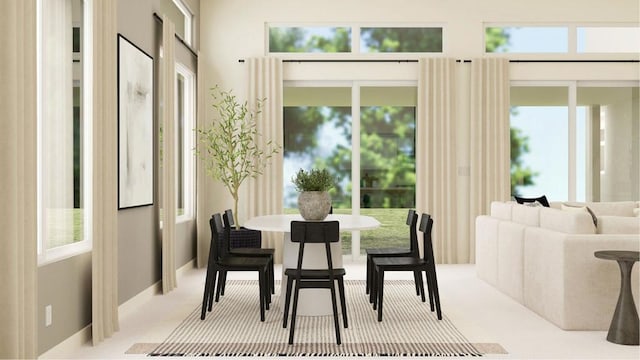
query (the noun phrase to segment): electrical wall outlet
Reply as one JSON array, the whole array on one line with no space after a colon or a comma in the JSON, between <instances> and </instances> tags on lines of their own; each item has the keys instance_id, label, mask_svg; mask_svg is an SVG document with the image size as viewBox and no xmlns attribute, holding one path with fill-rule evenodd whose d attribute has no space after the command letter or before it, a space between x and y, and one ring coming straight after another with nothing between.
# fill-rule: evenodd
<instances>
[{"instance_id":1,"label":"electrical wall outlet","mask_svg":"<svg viewBox=\"0 0 640 360\"><path fill-rule=\"evenodd\" d=\"M47 305L45 308L45 326L47 327L52 325L52 305Z\"/></svg>"}]
</instances>

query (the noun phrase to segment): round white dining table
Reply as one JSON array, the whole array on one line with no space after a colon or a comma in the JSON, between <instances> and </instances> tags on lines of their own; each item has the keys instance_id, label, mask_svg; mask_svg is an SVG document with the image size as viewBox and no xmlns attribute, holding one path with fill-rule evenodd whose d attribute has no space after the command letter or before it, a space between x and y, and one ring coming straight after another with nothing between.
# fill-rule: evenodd
<instances>
[{"instance_id":1,"label":"round white dining table","mask_svg":"<svg viewBox=\"0 0 640 360\"><path fill-rule=\"evenodd\" d=\"M284 232L282 278L280 295L283 306L286 293L287 278L283 271L288 268L296 268L299 244L291 241L290 234L291 221L306 221L298 214L280 214L274 215L257 216L248 220L243 224L246 228L263 231L278 232ZM332 309L330 292L324 289L302 289L299 294L297 314L303 316L320 316L332 314ZM380 222L373 217L361 215L331 214L322 221L338 221L340 232L367 230L374 229L380 226ZM307 244L303 261L303 268L312 269L327 269L327 261L323 244ZM334 268L343 268L341 241L331 244L331 254ZM340 303L337 308L340 309Z\"/></svg>"}]
</instances>

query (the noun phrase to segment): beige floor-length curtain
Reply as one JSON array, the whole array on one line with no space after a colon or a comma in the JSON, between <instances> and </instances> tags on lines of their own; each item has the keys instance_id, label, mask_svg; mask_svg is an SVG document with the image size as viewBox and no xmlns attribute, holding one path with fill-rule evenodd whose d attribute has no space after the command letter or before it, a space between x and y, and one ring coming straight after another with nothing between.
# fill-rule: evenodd
<instances>
[{"instance_id":1,"label":"beige floor-length curtain","mask_svg":"<svg viewBox=\"0 0 640 360\"><path fill-rule=\"evenodd\" d=\"M117 85L117 27L116 2L105 0L94 0L87 3L90 8L92 28L87 30L92 36L91 64L93 75L91 90L93 111L91 121L93 125L92 137L93 167L92 232L93 245L92 258L92 331L93 343L97 344L119 330L118 309L118 275L117 176Z\"/></svg>"},{"instance_id":2,"label":"beige floor-length curtain","mask_svg":"<svg viewBox=\"0 0 640 360\"><path fill-rule=\"evenodd\" d=\"M163 15L161 72L160 76L161 82L161 93L162 109L161 113L162 141L162 180L162 208L163 212L162 243L162 285L163 293L167 293L177 287L175 253L176 225L176 153L175 86L176 77L175 66L175 26L167 16Z\"/></svg>"},{"instance_id":3,"label":"beige floor-length curtain","mask_svg":"<svg viewBox=\"0 0 640 360\"><path fill-rule=\"evenodd\" d=\"M419 60L418 99L418 118L416 128L417 135L416 166L416 207L419 213L429 213L433 217L434 227L432 231L434 247L434 255L438 263L455 263L468 256L468 249L458 244L457 229L457 171L456 138L455 60L446 58L431 58Z\"/></svg>"},{"instance_id":4,"label":"beige floor-length curtain","mask_svg":"<svg viewBox=\"0 0 640 360\"><path fill-rule=\"evenodd\" d=\"M207 265L211 239L211 235L209 221L210 215L206 208L206 194L208 194L206 182L207 178L203 165L198 158L196 161L196 224L197 228L196 247L196 259L197 267L201 268ZM206 122L206 106L205 95L207 92L205 85L204 61L202 61L202 54L198 52L197 70L196 79L197 84L196 89L196 128L202 128ZM201 145L196 141L196 147Z\"/></svg>"},{"instance_id":5,"label":"beige floor-length curtain","mask_svg":"<svg viewBox=\"0 0 640 360\"><path fill-rule=\"evenodd\" d=\"M2 231L0 238L0 348L0 358L37 358L37 266L36 143L36 7L36 0L3 0L0 15L0 87L0 188L0 227Z\"/></svg>"},{"instance_id":6,"label":"beige floor-length curtain","mask_svg":"<svg viewBox=\"0 0 640 360\"><path fill-rule=\"evenodd\" d=\"M258 144L263 144L271 140L283 147L283 68L281 59L269 57L251 58L246 61L249 74L248 100L250 107L254 107L256 99L265 99L261 113L257 117L258 132L262 135ZM247 202L245 209L247 218L259 215L278 214L283 213L283 153L282 148L272 159L262 175L248 182L248 195L243 197ZM282 247L283 233L262 232L263 247L276 248L274 262L282 263Z\"/></svg>"},{"instance_id":7,"label":"beige floor-length curtain","mask_svg":"<svg viewBox=\"0 0 640 360\"><path fill-rule=\"evenodd\" d=\"M509 111L510 103L509 62L505 59L473 59L471 69L471 94L470 169L470 238L475 240L475 218L482 214L489 214L490 202L495 200L506 201L510 196L510 126ZM473 252L475 255L475 241L471 241L474 247Z\"/></svg>"}]
</instances>

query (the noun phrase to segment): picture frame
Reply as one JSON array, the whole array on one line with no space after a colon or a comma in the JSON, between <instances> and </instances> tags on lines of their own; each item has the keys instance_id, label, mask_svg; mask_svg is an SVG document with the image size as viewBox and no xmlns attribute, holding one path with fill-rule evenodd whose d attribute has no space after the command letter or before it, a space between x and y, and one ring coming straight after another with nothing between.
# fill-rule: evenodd
<instances>
[{"instance_id":1,"label":"picture frame","mask_svg":"<svg viewBox=\"0 0 640 360\"><path fill-rule=\"evenodd\" d=\"M118 34L117 48L118 58L118 169L118 209L153 205L154 183L153 123L154 89L154 65L152 57L122 35Z\"/></svg>"}]
</instances>

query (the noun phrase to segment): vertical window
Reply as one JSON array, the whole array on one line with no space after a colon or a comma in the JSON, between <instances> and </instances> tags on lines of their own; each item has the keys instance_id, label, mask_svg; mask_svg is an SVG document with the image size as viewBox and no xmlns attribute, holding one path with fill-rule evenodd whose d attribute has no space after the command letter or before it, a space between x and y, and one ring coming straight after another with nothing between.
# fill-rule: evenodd
<instances>
[{"instance_id":1,"label":"vertical window","mask_svg":"<svg viewBox=\"0 0 640 360\"><path fill-rule=\"evenodd\" d=\"M83 32L84 13L83 0L49 0L38 2L38 199L38 246L40 262L50 261L90 248L89 200L91 188L90 163L87 147L91 145L91 127L89 114L85 110L85 85L90 78L85 70L87 59L83 44L90 38Z\"/></svg>"},{"instance_id":2,"label":"vertical window","mask_svg":"<svg viewBox=\"0 0 640 360\"><path fill-rule=\"evenodd\" d=\"M193 44L193 15L186 5L180 0L162 0L159 2L160 12L166 15L175 24L175 33L189 45Z\"/></svg>"},{"instance_id":3,"label":"vertical window","mask_svg":"<svg viewBox=\"0 0 640 360\"><path fill-rule=\"evenodd\" d=\"M195 123L195 77L193 73L181 64L176 64L176 156L177 212L176 212L178 219L189 219L193 218L194 210L194 199L195 195L194 186L195 173L194 162L194 154L193 149L195 145L194 138L195 135L193 130Z\"/></svg>"},{"instance_id":4,"label":"vertical window","mask_svg":"<svg viewBox=\"0 0 640 360\"><path fill-rule=\"evenodd\" d=\"M569 193L568 189L569 173L568 169L569 153L568 143L569 131L568 88L563 86L553 87L542 86L538 87L511 87L511 173L512 195L530 197L545 195L550 199L558 201L569 200Z\"/></svg>"}]
</instances>

